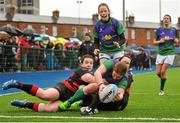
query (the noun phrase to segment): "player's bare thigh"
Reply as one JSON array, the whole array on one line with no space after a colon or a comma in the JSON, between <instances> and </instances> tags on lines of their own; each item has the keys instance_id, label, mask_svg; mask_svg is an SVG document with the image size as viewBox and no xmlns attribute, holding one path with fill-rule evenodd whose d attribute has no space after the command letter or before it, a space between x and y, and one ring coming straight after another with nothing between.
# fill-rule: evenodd
<instances>
[{"instance_id":1,"label":"player's bare thigh","mask_svg":"<svg viewBox=\"0 0 180 123\"><path fill-rule=\"evenodd\" d=\"M60 95L58 90L54 88L49 88L45 90L41 89L38 89L37 94L36 92L36 96L42 99L47 101L51 101L58 100Z\"/></svg>"}]
</instances>

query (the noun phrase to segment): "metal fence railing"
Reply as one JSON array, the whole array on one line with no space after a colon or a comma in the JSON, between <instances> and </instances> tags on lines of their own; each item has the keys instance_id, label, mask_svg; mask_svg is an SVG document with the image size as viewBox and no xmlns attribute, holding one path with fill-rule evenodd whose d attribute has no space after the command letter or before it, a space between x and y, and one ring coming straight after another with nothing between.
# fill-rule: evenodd
<instances>
[{"instance_id":1,"label":"metal fence railing","mask_svg":"<svg viewBox=\"0 0 180 123\"><path fill-rule=\"evenodd\" d=\"M73 69L77 68L79 63L78 58L78 50L70 49L63 50L65 49L59 50L55 49L37 48L33 47L29 48L23 47L11 46L1 45L0 48L0 72L6 72L25 71L35 71L54 70L69 69Z\"/></svg>"},{"instance_id":2,"label":"metal fence railing","mask_svg":"<svg viewBox=\"0 0 180 123\"><path fill-rule=\"evenodd\" d=\"M56 70L62 70L73 69L77 68L79 64L78 53L78 49L71 49L73 48L65 49L52 49L32 47L31 48L16 46L18 45L0 45L0 72L8 72L27 71L37 71ZM147 64L148 65L147 69L151 69L151 65L155 65L156 53L157 52L151 52L151 55L147 57L146 65ZM143 64L144 63L139 63L138 59L135 57L132 61L131 67L135 69L141 69L144 69ZM174 63L174 66L180 66L180 56L179 52L176 56ZM137 65L141 65L142 66L137 66ZM139 68L138 67L142 67L143 68Z\"/></svg>"}]
</instances>

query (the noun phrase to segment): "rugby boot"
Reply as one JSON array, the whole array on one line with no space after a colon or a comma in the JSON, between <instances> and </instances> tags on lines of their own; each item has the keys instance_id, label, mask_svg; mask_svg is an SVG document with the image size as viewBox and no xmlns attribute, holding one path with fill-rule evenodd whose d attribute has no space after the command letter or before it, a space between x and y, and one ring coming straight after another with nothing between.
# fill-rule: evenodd
<instances>
[{"instance_id":1,"label":"rugby boot","mask_svg":"<svg viewBox=\"0 0 180 123\"><path fill-rule=\"evenodd\" d=\"M60 110L66 110L72 105L67 101L64 102L59 105Z\"/></svg>"},{"instance_id":2,"label":"rugby boot","mask_svg":"<svg viewBox=\"0 0 180 123\"><path fill-rule=\"evenodd\" d=\"M11 105L14 106L21 108L25 108L25 107L28 102L27 100L21 100L23 101L17 100L15 100L11 102Z\"/></svg>"},{"instance_id":3,"label":"rugby boot","mask_svg":"<svg viewBox=\"0 0 180 123\"><path fill-rule=\"evenodd\" d=\"M2 89L5 90L12 88L14 88L18 87L18 84L16 80L15 80L12 79L8 81L3 83L2 85Z\"/></svg>"},{"instance_id":4,"label":"rugby boot","mask_svg":"<svg viewBox=\"0 0 180 123\"><path fill-rule=\"evenodd\" d=\"M90 115L94 114L99 113L98 109L96 108L94 109L87 106L88 107L81 107L80 111L81 113L81 115Z\"/></svg>"}]
</instances>

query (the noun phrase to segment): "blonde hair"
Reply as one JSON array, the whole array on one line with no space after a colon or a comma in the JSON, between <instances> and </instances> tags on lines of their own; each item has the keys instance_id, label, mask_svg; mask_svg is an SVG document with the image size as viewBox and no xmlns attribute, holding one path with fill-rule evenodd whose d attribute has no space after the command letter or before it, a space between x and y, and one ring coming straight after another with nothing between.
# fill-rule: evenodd
<instances>
[{"instance_id":1,"label":"blonde hair","mask_svg":"<svg viewBox=\"0 0 180 123\"><path fill-rule=\"evenodd\" d=\"M128 69L127 70L127 66L126 63L123 62L119 62L115 64L113 68L113 72L114 70L117 74L121 75L125 75Z\"/></svg>"}]
</instances>

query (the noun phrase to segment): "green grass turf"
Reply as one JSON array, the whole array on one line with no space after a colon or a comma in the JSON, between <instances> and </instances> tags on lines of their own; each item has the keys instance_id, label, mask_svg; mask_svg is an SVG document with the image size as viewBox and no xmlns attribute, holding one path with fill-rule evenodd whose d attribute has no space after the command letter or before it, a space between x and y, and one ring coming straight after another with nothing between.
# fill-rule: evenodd
<instances>
[{"instance_id":1,"label":"green grass turf","mask_svg":"<svg viewBox=\"0 0 180 123\"><path fill-rule=\"evenodd\" d=\"M81 116L79 110L75 111L69 111L53 113L49 113L35 112L28 109L22 109L14 107L10 105L10 101L17 99L21 100L26 99L33 101L40 101L40 100L25 93L17 93L9 95L0 96L0 122L38 122L36 121L43 122L97 122L101 121L102 122L132 121L137 121L135 122L144 121L148 121L150 122L161 121L165 122L170 121L176 121L180 122L180 68L168 70L168 78L165 87L165 96L158 96L159 88L159 78L155 76L155 72L150 73L138 74L134 75L134 82L132 86L131 93L128 106L125 110L121 112L115 111L100 111L100 113L92 116L84 117ZM29 117L23 117L24 116L31 116ZM131 119L136 118L138 119Z\"/></svg>"}]
</instances>

